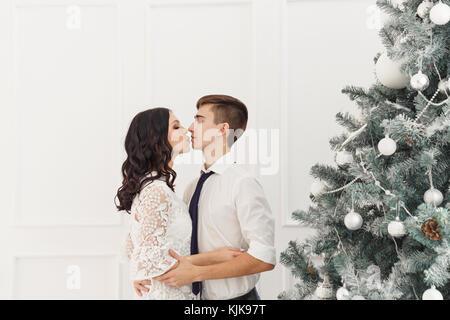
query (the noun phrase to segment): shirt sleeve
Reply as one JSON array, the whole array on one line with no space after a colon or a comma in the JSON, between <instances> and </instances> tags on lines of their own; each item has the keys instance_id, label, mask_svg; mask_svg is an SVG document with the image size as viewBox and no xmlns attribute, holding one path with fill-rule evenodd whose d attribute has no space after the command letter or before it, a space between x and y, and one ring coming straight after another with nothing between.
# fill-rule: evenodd
<instances>
[{"instance_id":1,"label":"shirt sleeve","mask_svg":"<svg viewBox=\"0 0 450 320\"><path fill-rule=\"evenodd\" d=\"M274 219L268 202L266 198L262 187L259 181L255 177L247 176L238 182L235 192L235 202L239 221L242 233L249 246L247 253L258 259L275 266L276 262L276 250L274 244Z\"/></svg>"},{"instance_id":2,"label":"shirt sleeve","mask_svg":"<svg viewBox=\"0 0 450 320\"><path fill-rule=\"evenodd\" d=\"M135 218L138 223L135 243L131 258L134 263L134 280L138 280L149 279L160 275L168 271L177 261L168 252L169 248L173 247L170 238L167 233L170 218L171 204L171 198L169 193L163 186L157 185L152 185L144 188L141 192L141 198L139 204L136 208L136 213Z\"/></svg>"}]
</instances>

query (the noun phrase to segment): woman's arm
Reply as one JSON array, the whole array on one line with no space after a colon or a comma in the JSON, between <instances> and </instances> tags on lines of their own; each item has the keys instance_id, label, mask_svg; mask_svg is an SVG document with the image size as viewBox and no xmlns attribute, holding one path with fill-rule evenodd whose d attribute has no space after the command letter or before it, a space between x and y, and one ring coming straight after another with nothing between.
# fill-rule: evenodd
<instances>
[{"instance_id":1,"label":"woman's arm","mask_svg":"<svg viewBox=\"0 0 450 320\"><path fill-rule=\"evenodd\" d=\"M193 265L204 266L221 263L232 259L241 255L244 252L240 249L229 247L224 247L219 249L189 256L186 257Z\"/></svg>"},{"instance_id":2,"label":"woman's arm","mask_svg":"<svg viewBox=\"0 0 450 320\"><path fill-rule=\"evenodd\" d=\"M222 263L230 260L236 257L238 257L244 253L242 250L230 247L224 247L219 249L207 252L189 256L185 257L192 265L201 266L210 266L214 264ZM138 280L134 281L134 287L138 295L142 296L141 290L147 292L150 290L143 285L150 285L152 284L150 279L146 280ZM176 269L180 265L178 260L177 263L171 267L168 271L161 276L165 275L171 271Z\"/></svg>"}]
</instances>

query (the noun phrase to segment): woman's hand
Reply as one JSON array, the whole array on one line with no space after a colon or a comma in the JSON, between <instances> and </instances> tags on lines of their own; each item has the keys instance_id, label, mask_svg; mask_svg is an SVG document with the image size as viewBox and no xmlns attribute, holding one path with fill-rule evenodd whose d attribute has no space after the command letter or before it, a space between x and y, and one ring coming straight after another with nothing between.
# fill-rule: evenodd
<instances>
[{"instance_id":1,"label":"woman's hand","mask_svg":"<svg viewBox=\"0 0 450 320\"><path fill-rule=\"evenodd\" d=\"M150 290L144 285L151 285L151 280L137 280L133 282L134 286L134 288L137 294L142 297L142 293L141 291L147 292Z\"/></svg>"},{"instance_id":2,"label":"woman's hand","mask_svg":"<svg viewBox=\"0 0 450 320\"><path fill-rule=\"evenodd\" d=\"M149 292L149 289L144 285L150 285L152 284L151 280L137 280L133 282L134 288L137 294L142 297L142 292L140 291ZM180 262L178 261L164 274L166 274L172 270L176 269L178 266Z\"/></svg>"},{"instance_id":3,"label":"woman's hand","mask_svg":"<svg viewBox=\"0 0 450 320\"><path fill-rule=\"evenodd\" d=\"M217 263L228 261L237 257L243 254L245 252L240 249L231 247L224 247L214 251L215 261Z\"/></svg>"}]
</instances>

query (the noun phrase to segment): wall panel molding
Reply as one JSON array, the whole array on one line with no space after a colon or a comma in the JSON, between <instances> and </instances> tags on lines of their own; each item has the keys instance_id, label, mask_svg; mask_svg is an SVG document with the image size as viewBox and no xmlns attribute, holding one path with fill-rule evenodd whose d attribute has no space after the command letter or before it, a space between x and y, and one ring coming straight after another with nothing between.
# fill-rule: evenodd
<instances>
[{"instance_id":1,"label":"wall panel molding","mask_svg":"<svg viewBox=\"0 0 450 320\"><path fill-rule=\"evenodd\" d=\"M12 267L12 282L11 291L10 295L12 299L20 299L18 289L18 276L17 267L20 260L35 259L71 259L76 258L81 259L85 258L104 259L111 259L117 269L117 277L115 277L116 283L116 289L114 299L123 299L123 285L124 271L122 263L120 263L117 253L106 252L92 253L61 254L49 253L21 252L23 253L15 253L12 257L11 261ZM83 279L83 271L81 271L81 279ZM36 274L38 277L43 275ZM45 287L41 289L46 290Z\"/></svg>"},{"instance_id":2,"label":"wall panel molding","mask_svg":"<svg viewBox=\"0 0 450 320\"><path fill-rule=\"evenodd\" d=\"M117 126L117 140L119 140L119 135L123 129L123 118L124 110L122 94L123 79L122 60L122 52L120 34L120 22L117 1L111 0L82 0L75 3L73 1L37 0L17 0L12 2L11 8L13 25L12 32L12 42L11 47L13 51L12 75L13 81L13 103L15 128L16 132L15 137L15 155L19 161L15 161L15 168L16 176L13 194L12 208L9 223L12 227L63 227L67 226L94 227L100 227L121 226L123 223L122 216L118 217L113 217L107 221L83 222L73 219L70 221L30 221L25 217L20 217L19 213L21 209L21 188L26 182L26 177L23 176L20 163L25 156L22 152L23 147L21 143L24 130L21 126L23 111L19 106L18 98L24 95L19 95L19 88L21 81L19 74L18 58L20 53L18 47L18 14L26 10L48 10L62 8L75 5L83 9L104 9L113 10L114 28L113 32L116 62L115 63L117 76L112 94L114 95L114 102L116 105L113 109L118 113L114 116ZM118 162L122 157L121 151L117 147L114 157ZM76 199L79 195L74 196L74 201L78 201Z\"/></svg>"}]
</instances>

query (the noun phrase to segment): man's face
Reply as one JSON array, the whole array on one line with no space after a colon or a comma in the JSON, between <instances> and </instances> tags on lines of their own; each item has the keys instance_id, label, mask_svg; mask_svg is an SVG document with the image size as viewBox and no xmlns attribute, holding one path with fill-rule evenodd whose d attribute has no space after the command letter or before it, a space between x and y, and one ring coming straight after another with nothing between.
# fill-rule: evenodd
<instances>
[{"instance_id":1,"label":"man's face","mask_svg":"<svg viewBox=\"0 0 450 320\"><path fill-rule=\"evenodd\" d=\"M198 150L204 151L207 146L214 142L217 138L222 136L220 129L224 124L214 124L214 114L212 110L213 105L209 104L205 104L200 107L194 117L194 122L190 126L188 130L191 134L191 138L192 148Z\"/></svg>"}]
</instances>

